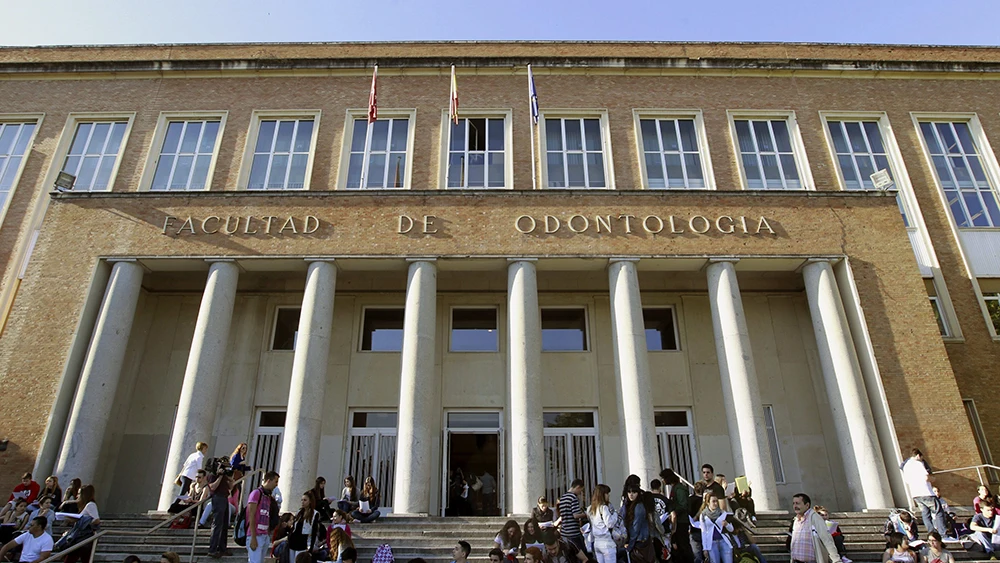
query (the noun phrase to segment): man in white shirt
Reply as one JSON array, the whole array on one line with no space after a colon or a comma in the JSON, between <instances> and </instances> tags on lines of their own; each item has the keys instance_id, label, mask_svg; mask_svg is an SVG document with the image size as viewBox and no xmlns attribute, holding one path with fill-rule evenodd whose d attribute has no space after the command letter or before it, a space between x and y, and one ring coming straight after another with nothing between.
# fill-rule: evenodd
<instances>
[{"instance_id":1,"label":"man in white shirt","mask_svg":"<svg viewBox=\"0 0 1000 563\"><path fill-rule=\"evenodd\" d=\"M201 442L197 442L195 452L188 456L183 465L179 476L181 483L181 490L180 495L183 496L188 494L191 485L197 478L197 471L203 469L205 456L208 449L208 444Z\"/></svg>"},{"instance_id":2,"label":"man in white shirt","mask_svg":"<svg viewBox=\"0 0 1000 563\"><path fill-rule=\"evenodd\" d=\"M27 532L18 536L0 548L0 561L4 560L8 552L20 545L22 550L19 560L22 563L37 563L49 557L53 549L53 539L45 530L48 520L44 517L37 517L32 519Z\"/></svg>"},{"instance_id":3,"label":"man in white shirt","mask_svg":"<svg viewBox=\"0 0 1000 563\"><path fill-rule=\"evenodd\" d=\"M930 470L923 458L922 452L914 447L911 451L911 456L901 467L904 480L914 502L920 509L924 526L928 532L936 529L942 537L946 537L946 530L944 514L940 500L934 493L930 478Z\"/></svg>"}]
</instances>

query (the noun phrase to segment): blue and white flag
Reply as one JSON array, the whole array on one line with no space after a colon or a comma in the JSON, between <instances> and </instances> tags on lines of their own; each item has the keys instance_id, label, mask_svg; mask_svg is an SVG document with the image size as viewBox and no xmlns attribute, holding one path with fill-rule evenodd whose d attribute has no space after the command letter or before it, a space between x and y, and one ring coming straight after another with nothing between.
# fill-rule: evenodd
<instances>
[{"instance_id":1,"label":"blue and white flag","mask_svg":"<svg viewBox=\"0 0 1000 563\"><path fill-rule=\"evenodd\" d=\"M529 63L528 68L528 77L529 99L530 108L532 119L534 124L538 124L539 114L539 109L537 92L535 86L531 65Z\"/></svg>"}]
</instances>

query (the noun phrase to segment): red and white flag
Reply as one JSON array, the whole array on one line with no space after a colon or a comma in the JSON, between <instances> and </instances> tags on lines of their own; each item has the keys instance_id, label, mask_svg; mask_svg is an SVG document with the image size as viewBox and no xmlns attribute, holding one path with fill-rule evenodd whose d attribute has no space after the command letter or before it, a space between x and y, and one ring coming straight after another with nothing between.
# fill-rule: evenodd
<instances>
[{"instance_id":1,"label":"red and white flag","mask_svg":"<svg viewBox=\"0 0 1000 563\"><path fill-rule=\"evenodd\" d=\"M451 87L450 94L449 115L452 121L457 125L459 121L459 114L458 116L459 104L457 82L455 68L454 64L451 67Z\"/></svg>"},{"instance_id":2,"label":"red and white flag","mask_svg":"<svg viewBox=\"0 0 1000 563\"><path fill-rule=\"evenodd\" d=\"M368 110L368 122L372 123L376 121L378 112L377 105L377 79L378 65L375 65L371 85Z\"/></svg>"}]
</instances>

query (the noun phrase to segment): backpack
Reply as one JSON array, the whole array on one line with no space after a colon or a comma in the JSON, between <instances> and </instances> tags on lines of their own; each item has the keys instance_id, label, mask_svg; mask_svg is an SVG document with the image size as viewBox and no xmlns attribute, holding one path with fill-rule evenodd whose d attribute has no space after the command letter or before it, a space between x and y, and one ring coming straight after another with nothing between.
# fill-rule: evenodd
<instances>
[{"instance_id":1,"label":"backpack","mask_svg":"<svg viewBox=\"0 0 1000 563\"><path fill-rule=\"evenodd\" d=\"M246 516L248 504L244 504L238 512L234 526L233 536L234 542L241 546L247 546L247 531L248 519ZM261 498L268 497L269 503L274 501L263 490L260 486L256 491L260 491ZM271 523L269 520L269 528Z\"/></svg>"},{"instance_id":2,"label":"backpack","mask_svg":"<svg viewBox=\"0 0 1000 563\"><path fill-rule=\"evenodd\" d=\"M739 548L734 548L733 553L733 563L760 563L759 559L753 551L749 549Z\"/></svg>"},{"instance_id":3,"label":"backpack","mask_svg":"<svg viewBox=\"0 0 1000 563\"><path fill-rule=\"evenodd\" d=\"M378 546L372 559L372 563L394 563L394 558L390 544L382 544Z\"/></svg>"},{"instance_id":4,"label":"backpack","mask_svg":"<svg viewBox=\"0 0 1000 563\"><path fill-rule=\"evenodd\" d=\"M76 522L73 527L64 533L55 543L53 547L54 552L64 551L70 547L93 536L96 531L91 516L83 515Z\"/></svg>"}]
</instances>

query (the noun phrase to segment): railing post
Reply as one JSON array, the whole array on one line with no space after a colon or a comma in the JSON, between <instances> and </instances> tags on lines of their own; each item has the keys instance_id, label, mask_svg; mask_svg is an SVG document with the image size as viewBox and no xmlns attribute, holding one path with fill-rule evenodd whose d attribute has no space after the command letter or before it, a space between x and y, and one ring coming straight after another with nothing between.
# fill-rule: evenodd
<instances>
[{"instance_id":1,"label":"railing post","mask_svg":"<svg viewBox=\"0 0 1000 563\"><path fill-rule=\"evenodd\" d=\"M981 486L984 484L982 476L982 472L979 466L976 467L977 475L978 478Z\"/></svg>"},{"instance_id":2,"label":"railing post","mask_svg":"<svg viewBox=\"0 0 1000 563\"><path fill-rule=\"evenodd\" d=\"M200 521L201 512L204 504L199 504L196 510L192 540L189 558L189 563L194 563L194 555L196 543Z\"/></svg>"}]
</instances>

